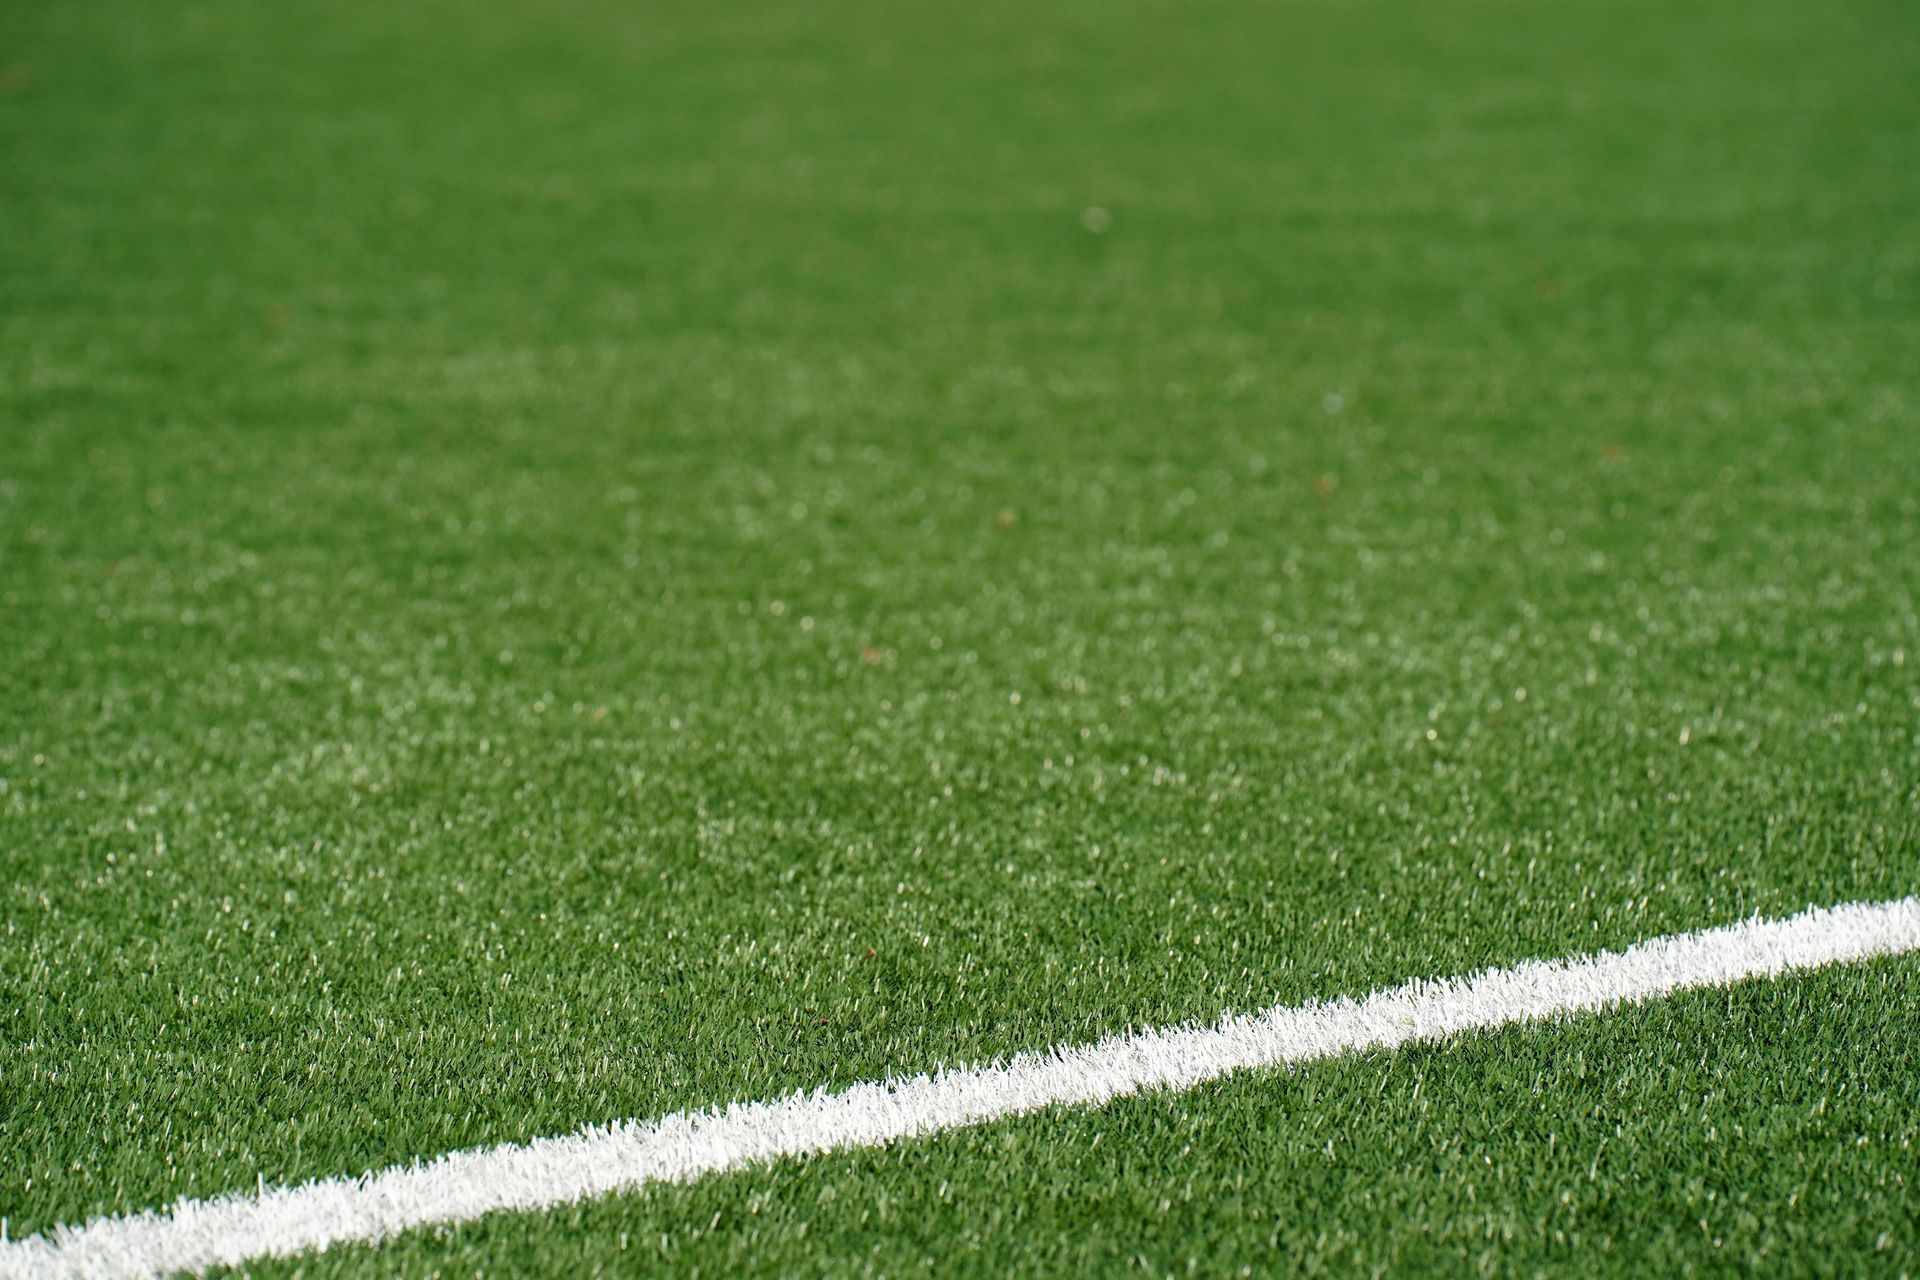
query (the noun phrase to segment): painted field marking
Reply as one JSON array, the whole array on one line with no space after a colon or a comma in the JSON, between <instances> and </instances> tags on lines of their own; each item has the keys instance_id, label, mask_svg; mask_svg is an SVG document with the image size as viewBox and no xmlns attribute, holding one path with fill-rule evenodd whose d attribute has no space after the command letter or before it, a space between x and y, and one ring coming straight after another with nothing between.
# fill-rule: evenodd
<instances>
[{"instance_id":1,"label":"painted field marking","mask_svg":"<svg viewBox=\"0 0 1920 1280\"><path fill-rule=\"evenodd\" d=\"M0 1277L151 1277L350 1243L379 1241L415 1227L466 1222L492 1212L542 1210L653 1183L678 1182L787 1157L877 1145L1064 1105L1096 1105L1152 1088L1185 1089L1242 1069L1291 1064L1655 998L1684 990L1920 950L1920 896L1876 904L1851 904L1653 939L1620 951L1485 971L1465 978L1413 982L1356 1000L1344 998L1229 1017L1211 1026L1169 1028L1016 1056L999 1064L883 1081L582 1130L570 1135L447 1154L422 1164L202 1200L184 1199L165 1209L111 1217L0 1245Z\"/></svg>"}]
</instances>

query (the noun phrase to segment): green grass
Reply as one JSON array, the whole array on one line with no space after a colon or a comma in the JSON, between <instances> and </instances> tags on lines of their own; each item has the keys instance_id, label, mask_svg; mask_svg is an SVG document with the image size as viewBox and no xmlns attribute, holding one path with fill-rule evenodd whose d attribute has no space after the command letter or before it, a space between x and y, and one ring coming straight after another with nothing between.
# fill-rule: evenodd
<instances>
[{"instance_id":1,"label":"green grass","mask_svg":"<svg viewBox=\"0 0 1920 1280\"><path fill-rule=\"evenodd\" d=\"M1911 962L1709 994L1562 1027L1517 1029L1397 1054L1369 1055L1278 1078L1243 1076L1189 1095L1144 1096L1096 1112L1064 1113L600 1202L548 1216L502 1215L469 1227L257 1268L262 1276L571 1274L927 1274L1269 1274L1291 1268L1357 1274L1718 1273L1901 1274L1920 1250L1911 1201L1920 1143L1914 1051L1857 1052L1892 1026L1920 1022Z\"/></svg>"},{"instance_id":2,"label":"green grass","mask_svg":"<svg viewBox=\"0 0 1920 1280\"><path fill-rule=\"evenodd\" d=\"M1350 0L928 4L381 4L0 0L0 1212L15 1236L93 1215L725 1100L864 1078L1825 903L1915 893L1920 872L1920 20L1896 0ZM340 1255L325 1270L630 1267L620 1244L712 1270L1029 1270L1482 1264L1637 1273L1719 1265L1913 1273L1918 967L1908 961L1065 1115Z\"/></svg>"}]
</instances>

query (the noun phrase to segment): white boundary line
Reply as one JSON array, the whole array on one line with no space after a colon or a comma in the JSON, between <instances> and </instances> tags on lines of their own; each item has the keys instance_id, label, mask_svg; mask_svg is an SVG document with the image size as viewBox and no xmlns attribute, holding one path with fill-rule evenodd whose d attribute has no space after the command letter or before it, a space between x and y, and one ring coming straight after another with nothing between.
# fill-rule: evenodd
<instances>
[{"instance_id":1,"label":"white boundary line","mask_svg":"<svg viewBox=\"0 0 1920 1280\"><path fill-rule=\"evenodd\" d=\"M1417 981L1356 1000L1344 998L1226 1018L1213 1026L1155 1030L1019 1056L994 1065L794 1094L784 1099L589 1128L571 1135L447 1154L423 1164L203 1200L182 1199L165 1210L115 1216L0 1245L0 1277L150 1277L388 1237L422 1225L460 1223L502 1210L540 1210L659 1182L679 1182L774 1159L891 1142L1062 1105L1096 1105L1150 1088L1185 1089L1238 1070L1294 1063L1655 998L1692 988L1920 950L1920 896L1876 904L1852 904L1650 940L1618 952L1490 970L1460 980Z\"/></svg>"}]
</instances>

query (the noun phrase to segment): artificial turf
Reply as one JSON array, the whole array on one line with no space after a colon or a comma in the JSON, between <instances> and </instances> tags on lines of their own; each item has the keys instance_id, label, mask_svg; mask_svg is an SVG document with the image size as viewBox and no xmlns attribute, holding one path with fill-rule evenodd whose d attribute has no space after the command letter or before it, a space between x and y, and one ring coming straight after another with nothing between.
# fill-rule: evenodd
<instances>
[{"instance_id":1,"label":"artificial turf","mask_svg":"<svg viewBox=\"0 0 1920 1280\"><path fill-rule=\"evenodd\" d=\"M0 1209L13 1236L105 1213L674 1109L860 1079L1770 913L1920 887L1920 23L1895 0L1522 0L905 4L57 3L7 0L0 9ZM1597 1228L1618 1271L1751 1257L1793 1270L1914 1270L1915 963L1903 960L1624 1015L1018 1124L341 1256L327 1268L631 1265L620 1232L713 1267L1052 1270L1098 1265L1585 1263ZM1537 1067L1536 1119L1473 1145ZM1563 1187L1619 1125L1632 1141L1601 1184ZM1558 1190L1605 1205L1601 1227L1575 1226ZM1845 1092L1854 1102L1812 1125L1793 1108Z\"/></svg>"},{"instance_id":2,"label":"artificial turf","mask_svg":"<svg viewBox=\"0 0 1920 1280\"><path fill-rule=\"evenodd\" d=\"M1267 1275L1292 1270L1330 1274L1904 1275L1920 1252L1920 1219L1911 1211L1920 1152L1920 1063L1910 1049L1861 1054L1895 1022L1920 1026L1920 992L1908 961L1711 993L1562 1026L1510 1030L1395 1054L1367 1055L1280 1077L1242 1077L1189 1094L1146 1095L1094 1112L1063 1113L599 1201L546 1216L501 1214L470 1226L254 1268L262 1276L591 1274L782 1275L1062 1274Z\"/></svg>"}]
</instances>

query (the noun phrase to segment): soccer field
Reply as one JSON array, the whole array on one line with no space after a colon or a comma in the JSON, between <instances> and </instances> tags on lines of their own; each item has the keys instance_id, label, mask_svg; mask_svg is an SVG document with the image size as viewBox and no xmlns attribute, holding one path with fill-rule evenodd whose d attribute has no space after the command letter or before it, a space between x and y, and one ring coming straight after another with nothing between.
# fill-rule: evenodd
<instances>
[{"instance_id":1,"label":"soccer field","mask_svg":"<svg viewBox=\"0 0 1920 1280\"><path fill-rule=\"evenodd\" d=\"M149 1275L224 1259L257 1276L1525 1274L1920 1274L1920 13L1903 0L984 0L980 3L0 0L0 1276Z\"/></svg>"}]
</instances>

